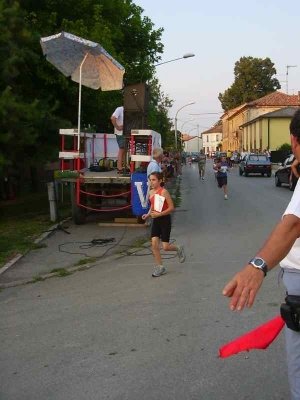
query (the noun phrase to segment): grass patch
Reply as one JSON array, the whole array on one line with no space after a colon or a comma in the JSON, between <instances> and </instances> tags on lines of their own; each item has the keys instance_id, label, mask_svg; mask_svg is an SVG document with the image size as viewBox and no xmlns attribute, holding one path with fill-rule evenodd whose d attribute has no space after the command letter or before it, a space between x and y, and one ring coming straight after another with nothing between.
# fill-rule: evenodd
<instances>
[{"instance_id":1,"label":"grass patch","mask_svg":"<svg viewBox=\"0 0 300 400\"><path fill-rule=\"evenodd\" d=\"M56 268L51 271L51 273L56 273L56 276L59 277L64 277L72 274L72 273L68 271L64 268Z\"/></svg>"},{"instance_id":2,"label":"grass patch","mask_svg":"<svg viewBox=\"0 0 300 400\"><path fill-rule=\"evenodd\" d=\"M45 278L44 278L40 276L35 276L32 278L34 283L37 282L41 281L45 281Z\"/></svg>"},{"instance_id":3,"label":"grass patch","mask_svg":"<svg viewBox=\"0 0 300 400\"><path fill-rule=\"evenodd\" d=\"M6 202L0 203L0 268L18 254L24 254L30 250L35 249L39 249L47 246L43 243L35 244L34 242L41 234L49 229L54 223L50 221L50 217L49 204L47 190L42 193L27 194L20 199L10 202ZM71 205L66 196L64 203L58 202L60 220L71 215Z\"/></svg>"},{"instance_id":4,"label":"grass patch","mask_svg":"<svg viewBox=\"0 0 300 400\"><path fill-rule=\"evenodd\" d=\"M33 243L32 249L35 250L41 249L43 248L47 248L47 245L44 243Z\"/></svg>"},{"instance_id":5,"label":"grass patch","mask_svg":"<svg viewBox=\"0 0 300 400\"><path fill-rule=\"evenodd\" d=\"M83 271L88 270L88 267L84 266L83 266L79 268L78 267L78 271Z\"/></svg>"},{"instance_id":6,"label":"grass patch","mask_svg":"<svg viewBox=\"0 0 300 400\"><path fill-rule=\"evenodd\" d=\"M175 208L180 207L181 203L181 195L180 186L179 183L176 187L175 191L173 195L174 196L172 200L173 200L174 206Z\"/></svg>"},{"instance_id":7,"label":"grass patch","mask_svg":"<svg viewBox=\"0 0 300 400\"><path fill-rule=\"evenodd\" d=\"M149 238L147 236L143 236L145 237L142 237L136 240L130 247L131 248L136 248L143 247L144 244L149 241Z\"/></svg>"},{"instance_id":8,"label":"grass patch","mask_svg":"<svg viewBox=\"0 0 300 400\"><path fill-rule=\"evenodd\" d=\"M97 261L97 259L95 258L86 258L81 260L80 260L76 263L73 265L75 266L86 265L84 264L93 263Z\"/></svg>"}]
</instances>

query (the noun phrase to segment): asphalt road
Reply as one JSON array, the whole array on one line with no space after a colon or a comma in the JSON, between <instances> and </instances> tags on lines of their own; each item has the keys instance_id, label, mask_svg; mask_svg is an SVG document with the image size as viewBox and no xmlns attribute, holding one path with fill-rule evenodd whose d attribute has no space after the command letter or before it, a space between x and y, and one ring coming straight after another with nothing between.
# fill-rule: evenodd
<instances>
[{"instance_id":1,"label":"asphalt road","mask_svg":"<svg viewBox=\"0 0 300 400\"><path fill-rule=\"evenodd\" d=\"M228 300L221 295L222 288L237 270L241 268L257 252L279 220L292 194L287 188L275 188L274 177L239 177L237 169L232 170L228 179L228 202L214 181L212 165L209 160L205 180L200 182L196 165L184 167L181 184L182 204L175 214L172 238L185 245L187 260L183 265L169 255L165 261L167 273L159 278L152 278L153 258L146 249L136 255L69 276L4 290L0 295L1 344L0 361L0 400L83 400L182 400L255 399L272 400L289 398L283 336L282 332L268 350L243 353L227 359L217 358L219 347L277 315L284 296L284 287L276 285L278 268L269 273L252 309L239 313L229 311Z\"/></svg>"}]
</instances>

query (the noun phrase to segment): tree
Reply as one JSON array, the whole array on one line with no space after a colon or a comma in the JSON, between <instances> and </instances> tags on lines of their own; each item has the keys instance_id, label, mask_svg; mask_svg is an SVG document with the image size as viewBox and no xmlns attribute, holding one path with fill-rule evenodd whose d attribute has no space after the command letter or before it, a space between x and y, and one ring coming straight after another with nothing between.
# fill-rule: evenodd
<instances>
[{"instance_id":1,"label":"tree","mask_svg":"<svg viewBox=\"0 0 300 400\"><path fill-rule=\"evenodd\" d=\"M291 144L287 143L285 143L281 145L276 148L277 151L283 151L292 152Z\"/></svg>"},{"instance_id":2,"label":"tree","mask_svg":"<svg viewBox=\"0 0 300 400\"><path fill-rule=\"evenodd\" d=\"M276 75L276 70L272 61L268 58L263 59L250 57L241 57L240 60L235 63L234 73L235 79L232 85L223 93L219 93L218 99L220 100L222 107L225 111L236 107L244 103L252 101L271 93L281 88L279 81L273 76Z\"/></svg>"},{"instance_id":3,"label":"tree","mask_svg":"<svg viewBox=\"0 0 300 400\"><path fill-rule=\"evenodd\" d=\"M150 97L148 117L148 124L151 129L160 133L162 137L163 147L170 145L170 132L172 124L172 120L168 116L168 110L172 107L173 101L166 95L161 91L161 87L158 80L155 77L150 83Z\"/></svg>"},{"instance_id":4,"label":"tree","mask_svg":"<svg viewBox=\"0 0 300 400\"><path fill-rule=\"evenodd\" d=\"M59 143L59 128L77 127L78 95L78 84L65 77L43 57L40 42L41 37L64 31L98 42L126 68L126 82L139 81L145 67L149 72L147 78L152 76L152 65L158 61L163 50L161 39L162 29L155 30L150 18L143 16L143 9L129 0L55 0L0 0L0 47L2 56L0 62L0 176L1 166L16 165L22 170L21 165L36 165L39 161L46 162L57 158ZM112 132L110 117L114 109L122 103L122 91L107 92L97 91L82 87L82 129L92 126L96 132Z\"/></svg>"}]
</instances>

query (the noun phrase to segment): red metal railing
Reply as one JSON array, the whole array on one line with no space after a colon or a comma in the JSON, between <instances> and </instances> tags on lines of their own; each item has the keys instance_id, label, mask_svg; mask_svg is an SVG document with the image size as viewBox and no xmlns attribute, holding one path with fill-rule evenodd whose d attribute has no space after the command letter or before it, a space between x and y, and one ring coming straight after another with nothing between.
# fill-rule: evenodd
<instances>
[{"instance_id":1,"label":"red metal railing","mask_svg":"<svg viewBox=\"0 0 300 400\"><path fill-rule=\"evenodd\" d=\"M123 210L131 208L131 204L115 208L97 209L92 207L88 207L87 205L81 203L80 200L80 194L84 194L92 197L109 198L113 198L124 197L129 194L130 194L131 197L131 190L124 192L112 195L109 195L97 194L85 191L80 189L80 183L81 179L77 177L76 182L76 199L77 205L86 209L99 212L110 212Z\"/></svg>"}]
</instances>

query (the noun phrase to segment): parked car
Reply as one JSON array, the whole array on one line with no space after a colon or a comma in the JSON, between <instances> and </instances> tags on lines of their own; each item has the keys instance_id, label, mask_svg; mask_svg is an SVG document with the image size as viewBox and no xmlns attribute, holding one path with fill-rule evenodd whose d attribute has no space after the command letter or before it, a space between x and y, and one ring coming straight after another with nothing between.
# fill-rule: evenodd
<instances>
[{"instance_id":1,"label":"parked car","mask_svg":"<svg viewBox=\"0 0 300 400\"><path fill-rule=\"evenodd\" d=\"M293 162L295 158L293 154L292 154L283 162L275 173L275 184L278 188L279 187L283 184L287 184L288 185L290 190L294 191L296 185L298 180L294 174L292 174L292 181L290 181L291 169L291 165ZM298 164L298 171L300 175L300 168Z\"/></svg>"},{"instance_id":2,"label":"parked car","mask_svg":"<svg viewBox=\"0 0 300 400\"><path fill-rule=\"evenodd\" d=\"M192 157L192 162L197 162L198 160L198 156L196 154L192 154L191 159Z\"/></svg>"},{"instance_id":3,"label":"parked car","mask_svg":"<svg viewBox=\"0 0 300 400\"><path fill-rule=\"evenodd\" d=\"M271 177L272 171L271 167L271 163L268 157L264 154L252 154L252 153L248 155L240 162L239 167L239 174L242 175L244 174L246 178L249 174L261 174L263 177L265 173L268 177Z\"/></svg>"},{"instance_id":4,"label":"parked car","mask_svg":"<svg viewBox=\"0 0 300 400\"><path fill-rule=\"evenodd\" d=\"M225 152L219 152L218 155L219 158L224 157L228 158L227 157L227 153Z\"/></svg>"}]
</instances>

